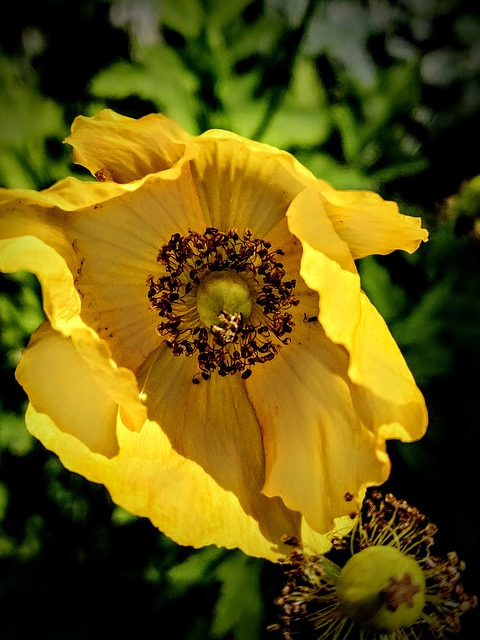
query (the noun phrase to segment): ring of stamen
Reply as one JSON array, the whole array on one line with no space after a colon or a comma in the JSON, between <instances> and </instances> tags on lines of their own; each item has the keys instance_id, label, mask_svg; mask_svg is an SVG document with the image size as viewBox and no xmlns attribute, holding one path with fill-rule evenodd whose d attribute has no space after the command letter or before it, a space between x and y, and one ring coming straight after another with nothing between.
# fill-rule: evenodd
<instances>
[{"instance_id":1,"label":"ring of stamen","mask_svg":"<svg viewBox=\"0 0 480 640\"><path fill-rule=\"evenodd\" d=\"M284 281L285 271L278 257L284 254L281 249L271 250L270 243L252 236L248 229L242 238L235 229L224 233L215 228L207 228L203 234L190 230L187 235L176 234L159 250L157 261L162 267L163 274L159 276L150 275L147 279L148 295L151 306L162 319L156 329L174 355L197 356L199 373L194 376L193 382L199 382L198 374L208 380L214 371L223 376L240 372L243 378L249 377L252 365L267 362L273 359L282 345L288 344L294 323L288 309L300 302L294 295L296 280Z\"/></svg>"}]
</instances>

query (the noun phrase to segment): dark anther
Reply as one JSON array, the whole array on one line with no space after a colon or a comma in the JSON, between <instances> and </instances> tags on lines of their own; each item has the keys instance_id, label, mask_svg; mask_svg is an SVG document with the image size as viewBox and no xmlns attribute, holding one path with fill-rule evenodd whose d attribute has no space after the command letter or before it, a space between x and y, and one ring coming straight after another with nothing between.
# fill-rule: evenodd
<instances>
[{"instance_id":1,"label":"dark anther","mask_svg":"<svg viewBox=\"0 0 480 640\"><path fill-rule=\"evenodd\" d=\"M298 304L299 300L293 295L295 280L284 282L285 270L277 258L285 253L280 249L271 252L271 243L253 237L248 229L242 238L235 229L225 233L209 226L202 235L190 230L187 235L174 234L166 244L159 249L157 260L163 272L157 277L151 276L147 279L148 295L152 309L156 310L162 321L157 326L158 334L164 337L166 345L175 356L183 355L190 357L196 354L200 371L191 379L194 384L200 384L200 378L208 380L214 370L221 376L238 373L246 380L251 374L251 367L255 364L264 363L273 359L282 345L288 344L291 340L285 335L291 333L293 325L292 315L286 312L289 308ZM209 273L222 271L243 275L254 296L257 307L255 315L245 321L239 313L230 314L221 310L218 315L218 322L210 327L201 326L196 305L197 287Z\"/></svg>"}]
</instances>

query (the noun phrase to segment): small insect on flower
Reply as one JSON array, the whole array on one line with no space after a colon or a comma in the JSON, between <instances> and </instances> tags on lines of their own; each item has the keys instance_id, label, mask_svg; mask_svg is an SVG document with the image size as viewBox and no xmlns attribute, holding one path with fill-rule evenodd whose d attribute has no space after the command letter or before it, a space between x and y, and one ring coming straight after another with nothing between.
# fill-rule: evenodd
<instances>
[{"instance_id":1,"label":"small insect on flower","mask_svg":"<svg viewBox=\"0 0 480 640\"><path fill-rule=\"evenodd\" d=\"M353 529L347 536L334 538L332 551L326 556L308 554L293 537L284 542L294 547L285 575L286 582L276 603L281 609L279 622L270 626L269 630L280 634L284 639L345 640L349 638L363 640L418 640L423 637L442 640L460 631L460 617L477 605L477 597L466 594L460 580L466 565L452 552L444 559L431 554L437 528L417 509L389 494L384 495L378 490L372 490L364 501L360 515Z\"/></svg>"},{"instance_id":2,"label":"small insect on flower","mask_svg":"<svg viewBox=\"0 0 480 640\"><path fill-rule=\"evenodd\" d=\"M237 312L230 314L223 311L219 311L218 318L221 324L222 325L212 325L211 330L217 342L221 345L225 345L236 340L242 325L243 321L241 313Z\"/></svg>"}]
</instances>

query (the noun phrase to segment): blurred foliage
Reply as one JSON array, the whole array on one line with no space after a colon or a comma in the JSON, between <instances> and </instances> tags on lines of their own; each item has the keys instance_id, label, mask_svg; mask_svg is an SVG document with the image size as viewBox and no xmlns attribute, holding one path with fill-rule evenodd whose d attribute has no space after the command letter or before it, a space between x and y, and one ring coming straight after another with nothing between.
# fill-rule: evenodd
<instances>
[{"instance_id":1,"label":"blurred foliage","mask_svg":"<svg viewBox=\"0 0 480 640\"><path fill-rule=\"evenodd\" d=\"M389 444L394 469L386 487L424 511L440 528L441 554L454 548L467 563L466 587L477 594L480 571L479 532L475 509L480 486L476 471L480 406L480 161L480 18L477 2L464 0L419 1L359 0L45 0L2 5L0 15L0 183L5 187L45 188L64 176L87 174L72 163L69 148L61 144L74 117L108 107L135 117L162 110L192 133L218 126L289 150L313 172L339 188L369 188L399 202L402 211L422 216L430 231L430 241L411 256L402 253L364 259L359 264L364 287L390 327L426 397L431 416L428 435L415 445ZM21 350L43 317L38 284L28 273L1 275L0 310L1 397L0 407L0 636L5 640L29 637L46 640L158 635L186 639L255 640L266 637L265 626L275 620L272 602L280 587L280 567L233 552L208 548L197 551L175 545L147 523L113 506L105 490L62 468L58 461L27 434L22 420L26 399L13 377ZM480 620L477 612L466 616L460 638L476 638Z\"/></svg>"}]
</instances>

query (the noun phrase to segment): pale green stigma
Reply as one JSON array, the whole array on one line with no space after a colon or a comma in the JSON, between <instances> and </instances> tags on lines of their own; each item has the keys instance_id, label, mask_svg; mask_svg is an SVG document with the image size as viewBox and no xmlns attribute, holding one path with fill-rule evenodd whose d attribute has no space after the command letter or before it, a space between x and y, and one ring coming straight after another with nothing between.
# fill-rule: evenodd
<instances>
[{"instance_id":1,"label":"pale green stigma","mask_svg":"<svg viewBox=\"0 0 480 640\"><path fill-rule=\"evenodd\" d=\"M250 289L241 275L232 271L212 272L204 278L198 287L196 301L197 309L202 325L208 329L219 324L219 315L222 313L229 316L241 315L242 322L248 321L252 313L253 305Z\"/></svg>"}]
</instances>

